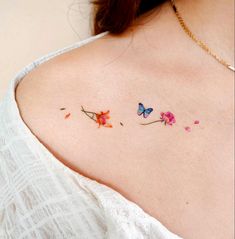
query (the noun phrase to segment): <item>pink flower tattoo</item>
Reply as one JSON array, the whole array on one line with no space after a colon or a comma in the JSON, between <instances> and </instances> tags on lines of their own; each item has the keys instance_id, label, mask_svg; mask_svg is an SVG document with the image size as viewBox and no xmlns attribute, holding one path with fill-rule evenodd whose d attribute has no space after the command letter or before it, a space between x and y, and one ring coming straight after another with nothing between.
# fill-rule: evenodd
<instances>
[{"instance_id":1,"label":"pink flower tattoo","mask_svg":"<svg viewBox=\"0 0 235 239\"><path fill-rule=\"evenodd\" d=\"M160 120L156 120L148 123L141 123L141 125L147 125L158 122L162 122L166 125L170 125L171 127L175 122L176 124L176 120L174 114L168 111L169 112L164 112L166 113L162 112L160 114Z\"/></svg>"}]
</instances>

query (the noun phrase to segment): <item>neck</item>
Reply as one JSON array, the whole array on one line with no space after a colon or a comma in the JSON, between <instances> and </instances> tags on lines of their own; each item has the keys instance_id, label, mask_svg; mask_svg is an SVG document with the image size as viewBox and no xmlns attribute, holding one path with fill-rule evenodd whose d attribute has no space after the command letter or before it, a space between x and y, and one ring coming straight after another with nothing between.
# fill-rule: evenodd
<instances>
[{"instance_id":1,"label":"neck","mask_svg":"<svg viewBox=\"0 0 235 239\"><path fill-rule=\"evenodd\" d=\"M185 22L193 33L201 40L204 42L218 54L234 65L234 0L217 0L213 1L209 0L175 0L175 3Z\"/></svg>"},{"instance_id":2,"label":"neck","mask_svg":"<svg viewBox=\"0 0 235 239\"><path fill-rule=\"evenodd\" d=\"M221 58L229 64L234 66L234 4L233 0L174 0L176 6L185 23L193 34L210 48L217 56ZM146 38L155 39L151 44L157 47L162 43L160 39L164 38L164 44L171 43L171 39L174 38L175 42L181 42L188 37L183 31L179 31L180 25L175 15L170 3L170 0L169 0L150 14L144 14L136 20L133 29L138 29L138 27L144 30L142 45L146 42ZM162 38L159 38L159 31L162 35Z\"/></svg>"}]
</instances>

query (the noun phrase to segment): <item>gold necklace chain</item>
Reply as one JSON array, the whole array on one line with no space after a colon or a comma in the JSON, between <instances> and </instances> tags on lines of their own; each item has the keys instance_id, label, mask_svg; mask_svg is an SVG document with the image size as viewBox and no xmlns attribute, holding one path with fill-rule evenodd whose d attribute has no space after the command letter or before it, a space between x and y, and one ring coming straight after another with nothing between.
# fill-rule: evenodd
<instances>
[{"instance_id":1,"label":"gold necklace chain","mask_svg":"<svg viewBox=\"0 0 235 239\"><path fill-rule=\"evenodd\" d=\"M193 34L185 23L178 10L175 4L174 0L170 0L171 2L172 7L177 17L179 22L183 29L191 39L195 42L204 50L213 57L220 63L227 67L228 69L233 71L234 72L235 72L235 68L231 65L226 62L226 61L219 57L204 43L200 40Z\"/></svg>"}]
</instances>

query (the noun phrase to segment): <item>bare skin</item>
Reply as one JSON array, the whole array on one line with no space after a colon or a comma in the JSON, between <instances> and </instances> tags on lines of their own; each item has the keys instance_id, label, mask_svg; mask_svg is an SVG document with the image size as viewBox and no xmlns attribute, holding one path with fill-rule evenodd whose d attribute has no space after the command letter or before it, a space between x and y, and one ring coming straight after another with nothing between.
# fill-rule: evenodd
<instances>
[{"instance_id":1,"label":"bare skin","mask_svg":"<svg viewBox=\"0 0 235 239\"><path fill-rule=\"evenodd\" d=\"M162 223L171 231L186 239L215 239L234 239L233 231L234 165L233 151L234 113L234 88L233 73L210 57L186 36L180 27L169 4L165 3L158 14L138 20L143 26L133 27L120 36L114 36L110 34L82 47L56 57L38 67L22 80L16 90L16 98L24 121L32 131L58 159L73 170L107 185L138 205ZM213 26L212 19L208 29L218 30L217 43L202 31L197 33L214 47L220 41L221 51L226 59L232 63L231 45L233 39L228 30ZM97 124L81 112L81 105L89 111L110 110L112 128L97 128ZM175 114L177 123L171 127L158 123L145 126L138 124L158 119L160 111L169 111ZM178 2L188 22L192 21L197 31L196 17L188 12L192 7L189 2ZM147 120L136 114L138 102L155 109ZM199 14L199 7L204 8L208 1L198 1L198 9L194 5L195 14ZM228 26L229 17L224 12L224 23ZM184 130L184 126L190 126L192 131L188 132ZM193 125L194 120L200 120L200 125ZM70 112L70 117L65 120L64 115ZM65 111L60 111L60 107L66 107Z\"/></svg>"}]
</instances>

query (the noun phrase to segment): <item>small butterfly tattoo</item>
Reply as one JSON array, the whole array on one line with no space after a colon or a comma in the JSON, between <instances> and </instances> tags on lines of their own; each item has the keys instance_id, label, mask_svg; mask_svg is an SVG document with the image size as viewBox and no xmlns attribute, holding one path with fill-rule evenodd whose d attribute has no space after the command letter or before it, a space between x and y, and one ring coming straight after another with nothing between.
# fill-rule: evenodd
<instances>
[{"instance_id":1,"label":"small butterfly tattoo","mask_svg":"<svg viewBox=\"0 0 235 239\"><path fill-rule=\"evenodd\" d=\"M139 116L143 114L143 117L146 118L148 117L153 110L153 108L148 108L146 109L142 103L139 103L138 109L137 113Z\"/></svg>"}]
</instances>

